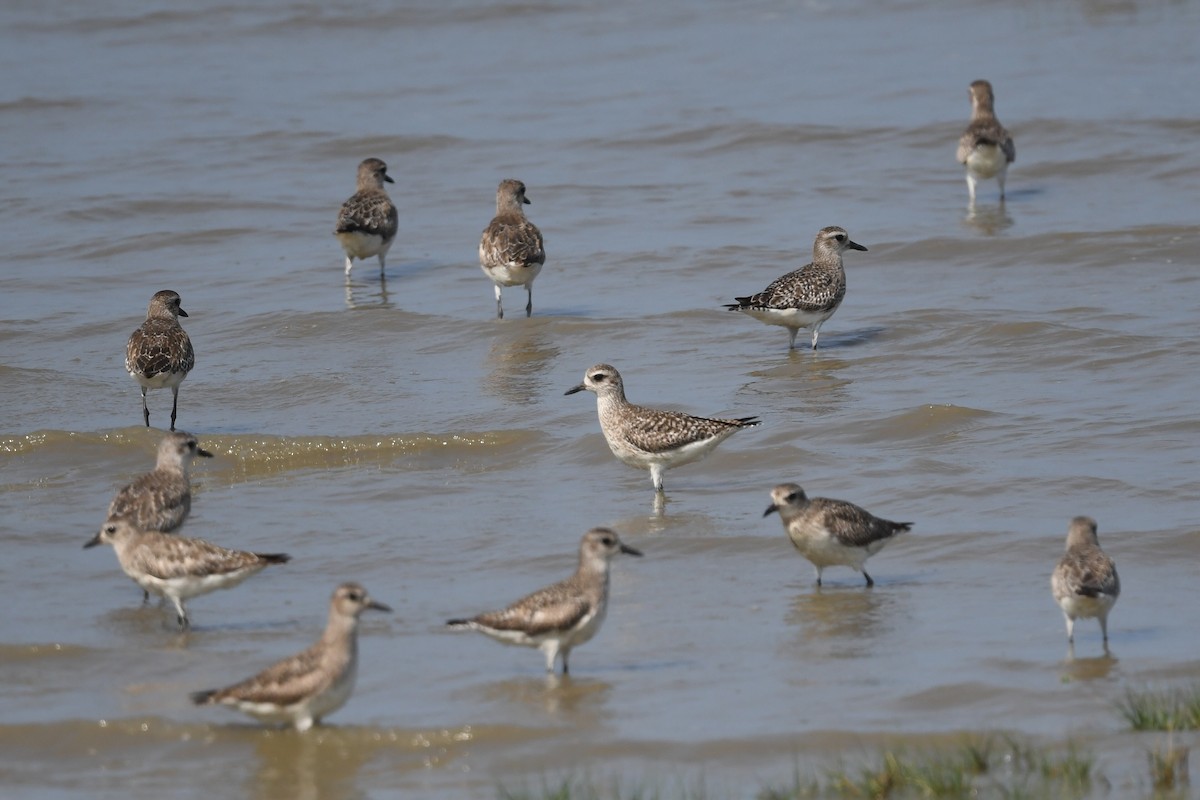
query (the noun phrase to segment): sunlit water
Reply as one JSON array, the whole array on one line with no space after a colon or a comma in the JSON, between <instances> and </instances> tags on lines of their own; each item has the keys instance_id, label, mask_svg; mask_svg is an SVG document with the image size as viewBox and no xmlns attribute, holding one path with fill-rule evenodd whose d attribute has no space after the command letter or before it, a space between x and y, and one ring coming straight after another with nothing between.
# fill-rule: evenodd
<instances>
[{"instance_id":1,"label":"sunlit water","mask_svg":"<svg viewBox=\"0 0 1200 800\"><path fill-rule=\"evenodd\" d=\"M1200 67L1195 4L1006 4L636 3L476 4L195 4L180 10L111 3L9 4L0 9L0 120L3 124L0 502L5 550L0 595L0 782L22 797L209 797L216 779L234 795L256 797L479 797L553 773L645 775L650 782L703 773L735 794L895 737L934 742L961 731L1003 729L1057 743L1072 738L1101 753L1119 789L1143 791L1146 739L1127 735L1111 704L1128 688L1190 681L1200 665L1193 592L1200 546L1197 150L1200 116L1184 98ZM179 423L218 456L196 468L197 497L185 533L243 549L291 552L294 562L189 605L195 628L185 637L121 575L109 549L83 551L117 487L151 466L158 432L141 429L137 387L123 372L123 343L158 288L180 291L198 364L181 389ZM305 735L263 731L227 711L191 708L187 692L241 678L307 645L319 632L332 586L350 578L397 611L364 621L359 689L328 727ZM442 629L445 618L490 609L570 573L582 531L609 524L647 556L614 562L612 607L601 635L573 656L570 680L546 680L538 654ZM592 395L562 396L597 361L617 365L634 402L765 420L699 463L668 473L666 506L656 514L648 476L615 462L599 434ZM823 590L764 509L783 480L917 525L871 561L872 591L850 570L828 570ZM786 352L786 332L720 309L808 260L814 233L836 223L870 250L846 254L849 294L813 352ZM1093 621L1080 623L1073 661L1047 583L1071 516L1092 514L1123 578L1106 658ZM499 321L474 251L501 178L525 180L549 255L526 320L521 290L508 290L509 318ZM370 260L345 285L332 220L364 156L387 160L402 224L384 281ZM968 115L967 84L980 76L996 85L998 115L1018 140L1005 206L987 183L972 214L953 148ZM152 423L166 424L170 393L150 394Z\"/></svg>"}]
</instances>

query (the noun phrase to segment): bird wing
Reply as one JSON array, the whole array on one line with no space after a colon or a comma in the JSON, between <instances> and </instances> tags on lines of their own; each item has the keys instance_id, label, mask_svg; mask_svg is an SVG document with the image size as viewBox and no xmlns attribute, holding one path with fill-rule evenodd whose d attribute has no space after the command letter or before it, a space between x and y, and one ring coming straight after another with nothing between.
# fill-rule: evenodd
<instances>
[{"instance_id":1,"label":"bird wing","mask_svg":"<svg viewBox=\"0 0 1200 800\"><path fill-rule=\"evenodd\" d=\"M153 542L153 546L144 546L149 543L144 538L141 546L135 546L128 556L131 566L142 572L158 579L225 574L258 564L263 560L260 556L253 553L226 549L199 539L189 539L174 535L149 532L142 535Z\"/></svg>"},{"instance_id":2,"label":"bird wing","mask_svg":"<svg viewBox=\"0 0 1200 800\"><path fill-rule=\"evenodd\" d=\"M212 702L218 702L227 698L257 702L266 702L286 706L294 704L323 690L330 681L330 674L320 669L320 654L316 644L303 652L280 661L252 677L220 690L213 695Z\"/></svg>"},{"instance_id":3,"label":"bird wing","mask_svg":"<svg viewBox=\"0 0 1200 800\"><path fill-rule=\"evenodd\" d=\"M648 453L655 453L674 449L682 445L705 440L741 427L748 427L759 424L755 418L751 417L736 420L705 418L682 413L630 406L636 412L628 417L624 426L620 429L621 435L629 445Z\"/></svg>"},{"instance_id":4,"label":"bird wing","mask_svg":"<svg viewBox=\"0 0 1200 800\"><path fill-rule=\"evenodd\" d=\"M391 200L382 190L356 193L342 205L334 233L363 233L389 239L395 235L398 227L398 212Z\"/></svg>"},{"instance_id":5,"label":"bird wing","mask_svg":"<svg viewBox=\"0 0 1200 800\"><path fill-rule=\"evenodd\" d=\"M560 583L534 593L518 601L506 609L479 615L473 621L498 630L519 630L533 637L554 631L572 628L591 612L592 604L589 599L569 590L564 584Z\"/></svg>"},{"instance_id":6,"label":"bird wing","mask_svg":"<svg viewBox=\"0 0 1200 800\"><path fill-rule=\"evenodd\" d=\"M845 501L830 500L823 498L814 498L811 502L822 515L822 521L827 530L845 545L864 547L870 544L893 536L910 528L911 523L898 523L876 517L860 507Z\"/></svg>"},{"instance_id":7,"label":"bird wing","mask_svg":"<svg viewBox=\"0 0 1200 800\"><path fill-rule=\"evenodd\" d=\"M480 253L481 261L486 265L506 265L527 266L531 264L544 264L545 258L544 243L540 231L534 224L523 218L515 219L508 219L498 216L492 220L481 237Z\"/></svg>"},{"instance_id":8,"label":"bird wing","mask_svg":"<svg viewBox=\"0 0 1200 800\"><path fill-rule=\"evenodd\" d=\"M150 319L132 333L127 343L126 368L127 372L142 374L149 377L164 373L190 372L194 365L194 352L188 335L174 320Z\"/></svg>"}]
</instances>

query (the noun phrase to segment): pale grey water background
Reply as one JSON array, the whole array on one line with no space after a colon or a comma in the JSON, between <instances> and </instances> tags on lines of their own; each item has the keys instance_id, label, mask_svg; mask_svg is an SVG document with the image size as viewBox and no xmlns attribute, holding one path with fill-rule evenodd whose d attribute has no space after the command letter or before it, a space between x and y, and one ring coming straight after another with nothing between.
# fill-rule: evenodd
<instances>
[{"instance_id":1,"label":"pale grey water background","mask_svg":"<svg viewBox=\"0 0 1200 800\"><path fill-rule=\"evenodd\" d=\"M1195 586L1200 545L1198 277L1200 6L1194 3L782 3L584 2L565 3L297 4L6 3L0 10L0 123L3 127L0 532L0 785L16 797L493 797L494 789L564 772L668 783L697 776L737 797L836 755L863 754L888 735L917 744L960 732L1000 729L1095 750L1121 796L1147 793L1143 754L1157 739L1126 734L1111 705L1127 687L1187 683L1200 669ZM141 430L137 388L123 372L123 343L158 288L181 292L198 365L181 389L179 422L219 456L197 468L197 498L185 533L241 548L292 552L293 563L191 604L196 630L182 638L118 571L111 550L82 551L117 487L151 466L157 433ZM364 624L359 690L327 729L305 736L260 731L235 714L189 707L186 692L246 676L316 637L334 584L356 578L397 612ZM444 618L489 608L569 573L581 532L610 524L647 555L614 564L613 605L601 636L577 652L570 682L546 684L539 654L441 630ZM633 401L765 419L701 463L668 473L665 516L652 514L649 478L613 460L599 435L592 396L561 396L601 359L619 366ZM875 590L836 570L822 592L764 510L771 486L787 479L917 526L871 562ZM823 351L787 353L785 333L719 308L807 260L816 230L841 224L871 252L847 254L848 300L823 330ZM550 255L535 290L535 317L498 320L474 251L501 178L524 179ZM1070 516L1092 514L1124 580L1106 660L1094 622L1082 623L1073 662L1047 584ZM331 224L363 156L389 162L403 219L384 285L369 261L346 290ZM953 148L968 114L966 84L982 76L996 84L998 114L1018 140L1005 208L989 183L972 218ZM170 393L151 394L152 423L166 424Z\"/></svg>"}]
</instances>

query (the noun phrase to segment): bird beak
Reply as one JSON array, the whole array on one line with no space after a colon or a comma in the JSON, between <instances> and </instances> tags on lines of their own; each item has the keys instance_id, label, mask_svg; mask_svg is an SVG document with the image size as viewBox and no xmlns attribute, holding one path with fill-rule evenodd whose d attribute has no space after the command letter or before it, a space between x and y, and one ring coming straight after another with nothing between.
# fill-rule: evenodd
<instances>
[{"instance_id":1,"label":"bird beak","mask_svg":"<svg viewBox=\"0 0 1200 800\"><path fill-rule=\"evenodd\" d=\"M180 307L178 311L179 316L184 317L188 317L189 315L187 312Z\"/></svg>"},{"instance_id":2,"label":"bird beak","mask_svg":"<svg viewBox=\"0 0 1200 800\"><path fill-rule=\"evenodd\" d=\"M388 175L386 173L384 176L384 181L388 183L392 183L396 182Z\"/></svg>"},{"instance_id":3,"label":"bird beak","mask_svg":"<svg viewBox=\"0 0 1200 800\"><path fill-rule=\"evenodd\" d=\"M620 546L620 552L630 555L640 557L644 554L640 551L623 543Z\"/></svg>"},{"instance_id":4,"label":"bird beak","mask_svg":"<svg viewBox=\"0 0 1200 800\"><path fill-rule=\"evenodd\" d=\"M766 509L763 514L764 518L768 516L774 512L777 512L779 508L778 506L773 504Z\"/></svg>"},{"instance_id":5,"label":"bird beak","mask_svg":"<svg viewBox=\"0 0 1200 800\"><path fill-rule=\"evenodd\" d=\"M93 538L83 545L83 549L91 548L101 544L101 539L99 531Z\"/></svg>"},{"instance_id":6,"label":"bird beak","mask_svg":"<svg viewBox=\"0 0 1200 800\"><path fill-rule=\"evenodd\" d=\"M523 204L531 204L531 202L527 197L523 197L522 200Z\"/></svg>"},{"instance_id":7,"label":"bird beak","mask_svg":"<svg viewBox=\"0 0 1200 800\"><path fill-rule=\"evenodd\" d=\"M583 383L573 387L565 392L564 395L571 395L578 392L582 391L586 389L586 387Z\"/></svg>"},{"instance_id":8,"label":"bird beak","mask_svg":"<svg viewBox=\"0 0 1200 800\"><path fill-rule=\"evenodd\" d=\"M208 458L212 458L213 454L209 451L204 450L198 448L196 451L196 455L202 457Z\"/></svg>"},{"instance_id":9,"label":"bird beak","mask_svg":"<svg viewBox=\"0 0 1200 800\"><path fill-rule=\"evenodd\" d=\"M384 612L392 612L393 609L385 604L372 600L366 605L366 608Z\"/></svg>"},{"instance_id":10,"label":"bird beak","mask_svg":"<svg viewBox=\"0 0 1200 800\"><path fill-rule=\"evenodd\" d=\"M868 248L857 243L849 239L846 244L846 248L851 249L867 252Z\"/></svg>"}]
</instances>

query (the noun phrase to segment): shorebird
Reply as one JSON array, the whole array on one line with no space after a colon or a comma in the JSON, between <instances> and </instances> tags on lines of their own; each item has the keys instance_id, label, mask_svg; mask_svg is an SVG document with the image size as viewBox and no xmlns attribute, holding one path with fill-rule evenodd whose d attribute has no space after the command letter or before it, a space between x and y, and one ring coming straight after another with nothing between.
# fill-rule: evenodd
<instances>
[{"instance_id":1,"label":"shorebird","mask_svg":"<svg viewBox=\"0 0 1200 800\"><path fill-rule=\"evenodd\" d=\"M1001 201L1005 200L1005 186L1007 166L1015 161L1015 144L1010 134L996 118L994 110L994 94L990 81L976 80L968 87L972 106L971 120L960 138L957 150L957 161L966 166L966 177L971 205L975 203L977 182L995 177L998 181Z\"/></svg>"},{"instance_id":2,"label":"shorebird","mask_svg":"<svg viewBox=\"0 0 1200 800\"><path fill-rule=\"evenodd\" d=\"M349 279L355 258L363 260L377 255L382 277L384 273L386 254L394 242L398 226L398 211L382 185L395 182L387 173L387 164L378 158L367 158L360 163L357 172L357 190L341 207L334 232L345 253L345 276Z\"/></svg>"},{"instance_id":3,"label":"shorebird","mask_svg":"<svg viewBox=\"0 0 1200 800\"><path fill-rule=\"evenodd\" d=\"M171 388L173 396L170 430L175 430L179 386L193 368L195 361L193 348L188 335L177 321L179 316L190 316L181 307L181 296L173 290L163 290L156 293L150 300L145 321L130 336L127 342L125 366L128 374L140 384L145 427L150 427L146 395L148 389Z\"/></svg>"},{"instance_id":4,"label":"shorebird","mask_svg":"<svg viewBox=\"0 0 1200 800\"><path fill-rule=\"evenodd\" d=\"M608 599L610 560L619 553L641 557L641 552L623 543L613 530L595 527L584 535L581 542L578 568L571 577L533 593L502 610L481 614L468 619L451 619L446 624L453 628L477 630L503 643L539 648L545 656L547 673L554 673L556 660L561 653L563 674L569 674L569 655L572 649L590 640L597 632L605 617Z\"/></svg>"},{"instance_id":5,"label":"shorebird","mask_svg":"<svg viewBox=\"0 0 1200 800\"><path fill-rule=\"evenodd\" d=\"M887 545L896 535L910 530L913 523L891 521L876 517L860 507L845 501L823 498L808 498L801 486L793 483L777 485L771 493L772 503L764 513L764 517L776 512L780 515L785 531L795 548L816 567L818 587L822 585L822 572L825 567L839 565L851 567L863 575L867 586L874 586L874 581L864 568L866 560Z\"/></svg>"},{"instance_id":6,"label":"shorebird","mask_svg":"<svg viewBox=\"0 0 1200 800\"><path fill-rule=\"evenodd\" d=\"M794 349L798 331L802 328L812 328L811 348L816 349L821 325L836 312L846 294L846 282L842 253L847 249L867 251L866 247L851 241L846 231L840 227L830 226L819 231L814 241L812 262L775 280L763 291L750 296L735 298L737 303L725 305L727 309L743 312L765 323L786 327L789 332L789 349Z\"/></svg>"},{"instance_id":7,"label":"shorebird","mask_svg":"<svg viewBox=\"0 0 1200 800\"><path fill-rule=\"evenodd\" d=\"M507 179L499 184L496 195L496 215L482 233L479 248L479 257L482 270L494 283L498 318L504 318L501 300L502 287L524 285L527 292L526 317L532 316L532 284L546 262L543 238L538 228L526 218L522 205L532 203L526 196L526 185L519 180Z\"/></svg>"},{"instance_id":8,"label":"shorebird","mask_svg":"<svg viewBox=\"0 0 1200 800\"><path fill-rule=\"evenodd\" d=\"M96 535L84 545L84 549L103 544L112 544L122 570L145 590L171 600L175 607L180 628L189 629L190 623L184 604L186 600L220 589L231 588L270 565L284 563L291 559L287 554L263 554L225 549L202 540L153 531L141 531L124 519L108 520Z\"/></svg>"},{"instance_id":9,"label":"shorebird","mask_svg":"<svg viewBox=\"0 0 1200 800\"><path fill-rule=\"evenodd\" d=\"M320 639L305 651L276 663L254 676L225 688L194 692L189 696L196 705L226 705L268 724L286 724L304 732L344 705L354 689L358 662L357 631L359 617L364 610L392 611L389 607L370 598L365 589L357 583L349 582L341 585L333 593L327 625Z\"/></svg>"},{"instance_id":10,"label":"shorebird","mask_svg":"<svg viewBox=\"0 0 1200 800\"><path fill-rule=\"evenodd\" d=\"M663 493L663 475L666 470L701 459L727 438L739 430L761 424L755 416L732 419L710 419L673 411L654 409L629 403L625 396L621 374L608 364L598 364L585 371L584 382L566 391L566 396L586 390L596 393L600 426L611 451L621 462L639 469L649 469L656 492Z\"/></svg>"},{"instance_id":11,"label":"shorebird","mask_svg":"<svg viewBox=\"0 0 1200 800\"><path fill-rule=\"evenodd\" d=\"M181 527L190 513L191 503L190 468L195 457L212 458L212 453L199 447L197 439L189 433L173 432L164 437L158 445L156 467L119 490L109 505L108 520L127 519L136 529L169 533Z\"/></svg>"},{"instance_id":12,"label":"shorebird","mask_svg":"<svg viewBox=\"0 0 1200 800\"><path fill-rule=\"evenodd\" d=\"M1065 615L1068 641L1072 643L1075 620L1079 618L1098 618L1104 642L1107 648L1107 617L1120 595L1120 582L1114 562L1099 546L1095 519L1079 515L1071 521L1068 531L1065 553L1054 570L1051 580L1052 594Z\"/></svg>"}]
</instances>

